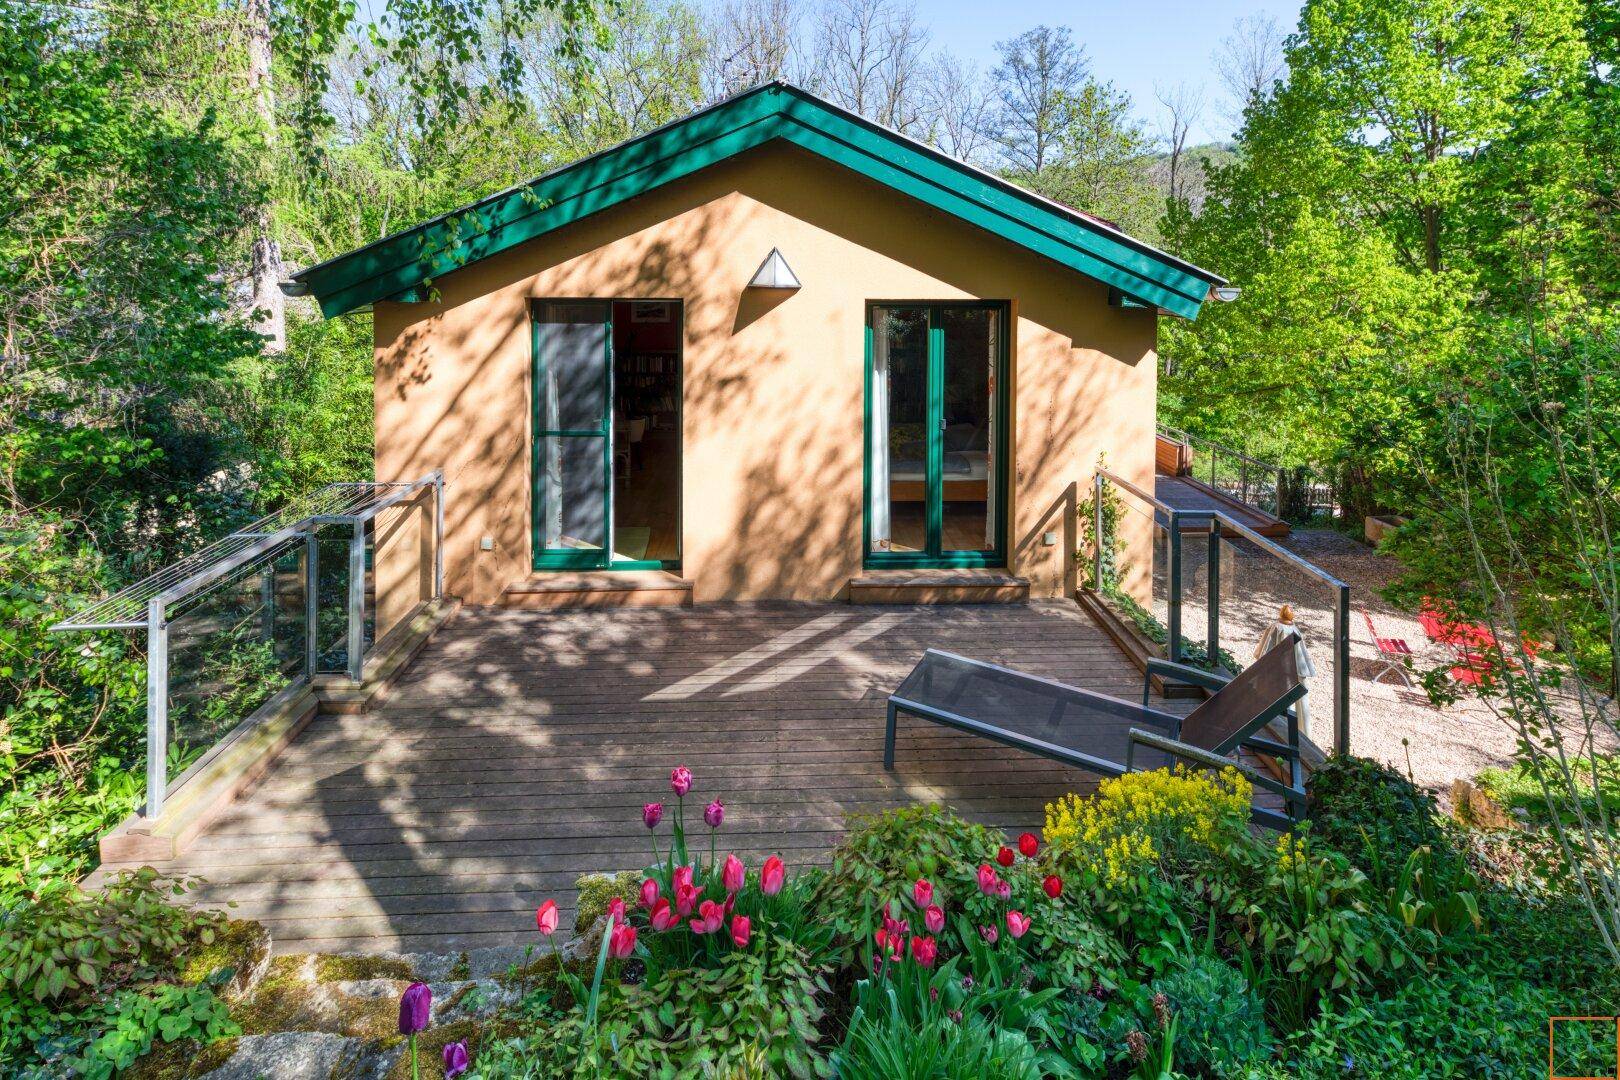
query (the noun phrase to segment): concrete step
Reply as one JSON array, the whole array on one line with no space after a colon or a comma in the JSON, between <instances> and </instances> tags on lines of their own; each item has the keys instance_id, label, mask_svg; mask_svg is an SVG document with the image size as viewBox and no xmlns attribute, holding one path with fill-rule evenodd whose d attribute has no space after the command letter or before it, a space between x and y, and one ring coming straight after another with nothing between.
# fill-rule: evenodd
<instances>
[{"instance_id":1,"label":"concrete step","mask_svg":"<svg viewBox=\"0 0 1620 1080\"><path fill-rule=\"evenodd\" d=\"M598 571L538 573L511 583L503 590L500 600L501 607L525 609L678 606L690 606L692 602L692 582L665 571Z\"/></svg>"},{"instance_id":2,"label":"concrete step","mask_svg":"<svg viewBox=\"0 0 1620 1080\"><path fill-rule=\"evenodd\" d=\"M848 598L852 604L918 604L1013 603L1027 601L1029 597L1029 580L998 569L951 569L870 570L848 580Z\"/></svg>"}]
</instances>

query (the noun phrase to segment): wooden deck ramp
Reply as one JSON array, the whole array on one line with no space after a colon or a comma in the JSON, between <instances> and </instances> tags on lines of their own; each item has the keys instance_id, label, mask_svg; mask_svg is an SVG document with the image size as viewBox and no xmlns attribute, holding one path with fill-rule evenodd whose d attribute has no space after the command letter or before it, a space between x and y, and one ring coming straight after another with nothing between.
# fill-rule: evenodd
<instances>
[{"instance_id":1,"label":"wooden deck ramp","mask_svg":"<svg viewBox=\"0 0 1620 1080\"><path fill-rule=\"evenodd\" d=\"M647 800L674 804L666 782L672 766L685 763L697 777L685 819L705 848L701 806L718 795L727 805L720 851L735 851L753 865L775 852L793 866L825 862L847 812L942 800L978 820L1014 831L1040 826L1045 803L1070 790L1091 790L1095 776L903 717L896 772L881 768L884 699L928 646L943 648L1127 697L1139 694L1139 672L1071 601L972 606L724 605L554 612L477 609L465 612L431 642L382 706L357 715L320 717L296 739L270 773L169 869L205 876L197 897L267 923L279 951L453 950L533 941L533 908L547 896L558 899L570 924L577 874L638 868L652 853L639 810Z\"/></svg>"}]
</instances>

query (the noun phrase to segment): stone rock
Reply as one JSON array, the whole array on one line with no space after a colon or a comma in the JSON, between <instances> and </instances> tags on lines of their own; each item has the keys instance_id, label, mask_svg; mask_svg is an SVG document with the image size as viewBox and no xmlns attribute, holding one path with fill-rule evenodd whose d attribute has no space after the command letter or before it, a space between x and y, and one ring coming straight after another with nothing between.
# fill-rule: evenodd
<instances>
[{"instance_id":1,"label":"stone rock","mask_svg":"<svg viewBox=\"0 0 1620 1080\"><path fill-rule=\"evenodd\" d=\"M206 1074L206 1080L260 1080L265 1076L279 1080L327 1080L340 1065L352 1065L362 1052L362 1040L321 1032L285 1032L271 1035L245 1036L239 1039L235 1053L221 1066Z\"/></svg>"}]
</instances>

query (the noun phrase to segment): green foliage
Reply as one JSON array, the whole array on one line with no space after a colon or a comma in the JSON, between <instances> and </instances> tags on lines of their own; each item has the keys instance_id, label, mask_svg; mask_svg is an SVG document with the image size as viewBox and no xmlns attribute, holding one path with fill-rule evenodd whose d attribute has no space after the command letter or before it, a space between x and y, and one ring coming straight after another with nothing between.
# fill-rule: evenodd
<instances>
[{"instance_id":1,"label":"green foliage","mask_svg":"<svg viewBox=\"0 0 1620 1080\"><path fill-rule=\"evenodd\" d=\"M66 1054L65 1063L86 1080L103 1080L127 1069L151 1050L155 1043L195 1042L203 1044L240 1035L241 1028L230 1018L228 1007L216 996L211 986L162 985L146 990L125 990L100 1003L77 1019L95 1033L85 1039L81 1048ZM54 1040L55 1048L78 1040Z\"/></svg>"},{"instance_id":2,"label":"green foliage","mask_svg":"<svg viewBox=\"0 0 1620 1080\"><path fill-rule=\"evenodd\" d=\"M1505 769L1487 768L1477 776L1478 786L1506 810L1522 810L1532 821L1546 821L1550 815L1542 785L1530 764L1520 761ZM1593 754L1575 775L1574 797L1586 814L1597 815L1599 800L1608 814L1620 814L1620 754Z\"/></svg>"},{"instance_id":3,"label":"green foliage","mask_svg":"<svg viewBox=\"0 0 1620 1080\"><path fill-rule=\"evenodd\" d=\"M1269 1057L1272 1040L1264 1018L1263 1007L1241 973L1213 956L1198 954L1187 958L1153 984L1167 999L1177 1021L1174 1040L1177 1062L1217 1077L1243 1076L1248 1067Z\"/></svg>"},{"instance_id":4,"label":"green foliage","mask_svg":"<svg viewBox=\"0 0 1620 1080\"><path fill-rule=\"evenodd\" d=\"M1330 1004L1297 1039L1299 1050L1292 1066L1301 1077L1460 1078L1491 1080L1542 1075L1547 1063L1547 1017L1559 1013L1554 1001L1534 987L1465 969L1456 972L1407 981L1386 998L1359 993ZM1607 1033L1612 1056L1613 1026Z\"/></svg>"},{"instance_id":5,"label":"green foliage","mask_svg":"<svg viewBox=\"0 0 1620 1080\"><path fill-rule=\"evenodd\" d=\"M1367 758L1335 755L1312 774L1309 790L1312 838L1346 856L1360 871L1373 874L1374 867L1397 868L1419 847L1449 846L1437 820L1437 808L1432 797L1388 765ZM1379 884L1389 885L1389 878L1374 875Z\"/></svg>"}]
</instances>

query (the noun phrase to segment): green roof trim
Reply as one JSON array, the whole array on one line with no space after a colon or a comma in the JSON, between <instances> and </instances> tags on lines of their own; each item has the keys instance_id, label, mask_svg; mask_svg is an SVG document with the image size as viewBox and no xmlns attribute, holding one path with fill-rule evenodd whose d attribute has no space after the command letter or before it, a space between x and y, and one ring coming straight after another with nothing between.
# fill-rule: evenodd
<instances>
[{"instance_id":1,"label":"green roof trim","mask_svg":"<svg viewBox=\"0 0 1620 1080\"><path fill-rule=\"evenodd\" d=\"M788 84L776 82L755 87L649 133L458 210L292 275L301 292L315 296L325 317L335 317L381 300L421 300L430 280L520 244L774 140L786 141L1103 283L1140 304L1192 319L1222 278L1151 247L1090 216L1038 196L870 122Z\"/></svg>"}]
</instances>

